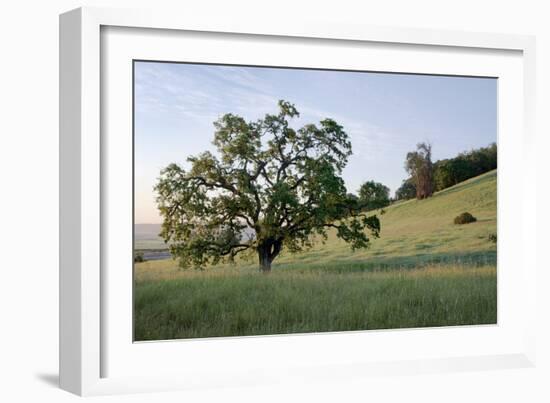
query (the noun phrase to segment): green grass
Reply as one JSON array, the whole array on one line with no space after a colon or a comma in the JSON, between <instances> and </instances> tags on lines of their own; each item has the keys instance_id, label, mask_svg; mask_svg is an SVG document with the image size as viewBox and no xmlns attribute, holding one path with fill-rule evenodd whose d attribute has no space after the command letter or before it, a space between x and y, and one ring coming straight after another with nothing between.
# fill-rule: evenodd
<instances>
[{"instance_id":1,"label":"green grass","mask_svg":"<svg viewBox=\"0 0 550 403\"><path fill-rule=\"evenodd\" d=\"M487 238L496 231L496 170L438 193L428 200L411 200L390 206L381 217L382 229L380 239L375 239L369 249L351 252L349 246L331 234L325 244L319 243L309 251L301 254L284 254L274 262L271 276L259 275L255 262L242 261L232 266L222 265L202 271L180 270L172 259L135 264L135 340L142 340L355 330L496 323L496 245ZM454 217L466 211L472 213L479 221L466 225L453 225Z\"/></svg>"},{"instance_id":2,"label":"green grass","mask_svg":"<svg viewBox=\"0 0 550 403\"><path fill-rule=\"evenodd\" d=\"M222 275L200 274L174 280L150 281L139 284L137 292L135 334L136 340L154 340L184 338L314 332L496 323L496 268L489 266L466 268L459 266L445 266L390 272L369 272L346 274L325 273L316 271L302 272L278 272L269 276L253 273L245 275L234 272Z\"/></svg>"}]
</instances>

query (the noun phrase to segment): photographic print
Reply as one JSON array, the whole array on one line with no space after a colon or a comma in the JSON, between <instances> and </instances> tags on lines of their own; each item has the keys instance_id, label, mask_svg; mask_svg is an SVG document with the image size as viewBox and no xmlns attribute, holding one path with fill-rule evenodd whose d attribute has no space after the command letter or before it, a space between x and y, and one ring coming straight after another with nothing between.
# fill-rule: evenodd
<instances>
[{"instance_id":1,"label":"photographic print","mask_svg":"<svg viewBox=\"0 0 550 403\"><path fill-rule=\"evenodd\" d=\"M240 66L150 61L133 61L134 194L134 341L138 341L490 324L497 323L497 78L270 67Z\"/></svg>"}]
</instances>

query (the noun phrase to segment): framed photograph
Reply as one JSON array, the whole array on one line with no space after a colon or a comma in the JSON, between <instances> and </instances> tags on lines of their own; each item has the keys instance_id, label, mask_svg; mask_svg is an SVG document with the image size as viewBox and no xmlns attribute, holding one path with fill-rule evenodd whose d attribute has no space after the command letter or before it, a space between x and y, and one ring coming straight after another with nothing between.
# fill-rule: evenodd
<instances>
[{"instance_id":1,"label":"framed photograph","mask_svg":"<svg viewBox=\"0 0 550 403\"><path fill-rule=\"evenodd\" d=\"M333 25L204 20L149 12L84 8L60 16L60 216L60 383L65 390L84 395L259 384L370 375L529 367L534 365L535 281L537 267L529 237L537 223L525 190L534 179L533 141L534 39L526 36Z\"/></svg>"}]
</instances>

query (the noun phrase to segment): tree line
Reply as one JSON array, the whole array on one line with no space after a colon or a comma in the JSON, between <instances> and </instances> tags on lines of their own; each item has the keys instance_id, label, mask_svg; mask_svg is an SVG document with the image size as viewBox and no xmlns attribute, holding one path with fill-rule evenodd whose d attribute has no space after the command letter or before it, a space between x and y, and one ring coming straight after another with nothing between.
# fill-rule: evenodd
<instances>
[{"instance_id":1,"label":"tree line","mask_svg":"<svg viewBox=\"0 0 550 403\"><path fill-rule=\"evenodd\" d=\"M488 146L461 153L454 158L439 160L434 163L431 162L431 144L419 143L416 151L407 154L405 168L410 176L402 182L395 194L395 200L405 200L413 198L423 199L430 196L435 192L445 189L454 185L497 168L497 146L495 142Z\"/></svg>"}]
</instances>

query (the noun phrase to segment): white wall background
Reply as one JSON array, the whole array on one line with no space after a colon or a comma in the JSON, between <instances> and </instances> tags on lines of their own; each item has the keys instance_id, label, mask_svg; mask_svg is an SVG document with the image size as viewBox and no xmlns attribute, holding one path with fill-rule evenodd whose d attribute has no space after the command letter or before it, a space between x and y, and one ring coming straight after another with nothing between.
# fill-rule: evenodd
<instances>
[{"instance_id":1,"label":"white wall background","mask_svg":"<svg viewBox=\"0 0 550 403\"><path fill-rule=\"evenodd\" d=\"M178 1L150 0L91 1L53 0L7 0L0 4L0 235L0 400L7 402L32 401L60 402L75 401L76 397L57 389L58 279L58 14L83 5L118 7L179 7L184 13L216 14L227 16L244 13L251 18L290 19L310 19L380 25L459 29L478 31L532 34L537 36L538 106L539 218L541 223L537 239L541 259L549 237L543 230L549 223L549 214L542 202L550 196L546 150L550 145L550 27L547 1L525 0L520 1L480 0L443 1L439 0L360 1L344 0L318 1L278 0L267 1L225 0ZM503 401L550 402L550 353L549 296L550 276L545 271L539 278L540 325L538 350L539 364L537 369L390 378L380 377L329 384L305 384L301 386L270 387L91 398L95 401L138 402L177 401L253 401L268 402L291 401L370 401L474 402Z\"/></svg>"}]
</instances>

